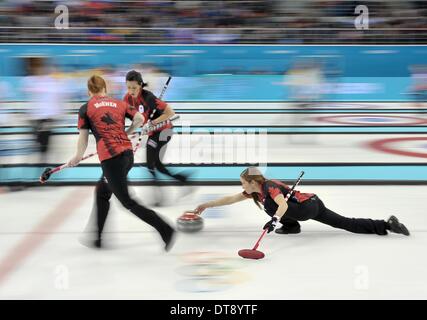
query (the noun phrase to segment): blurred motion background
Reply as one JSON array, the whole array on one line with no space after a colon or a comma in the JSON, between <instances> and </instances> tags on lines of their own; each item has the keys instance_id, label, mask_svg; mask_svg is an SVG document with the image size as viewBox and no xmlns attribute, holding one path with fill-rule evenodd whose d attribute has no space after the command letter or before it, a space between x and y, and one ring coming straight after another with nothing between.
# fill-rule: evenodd
<instances>
[{"instance_id":1,"label":"blurred motion background","mask_svg":"<svg viewBox=\"0 0 427 320\"><path fill-rule=\"evenodd\" d=\"M366 153L365 136L374 134L383 139L400 134L418 134L410 145L403 145L404 150L414 149L417 156L389 154L387 160L397 163L420 162L426 157L424 143L426 130L425 103L427 96L427 48L423 45L427 38L427 3L423 1L312 1L308 0L193 1L0 1L0 184L35 183L42 168L66 162L77 135L76 116L79 107L87 98L86 81L91 74L99 74L107 78L109 94L120 99L125 95L125 73L132 69L141 71L150 91L158 94L169 74L174 79L166 94L166 99L189 125L211 132L218 128L266 129L270 141L280 138L273 151L268 151L270 163L300 165L312 161L323 166L354 160L351 154L361 152L359 158L363 163L384 162L385 154L378 159L376 153ZM303 143L323 143L317 153L322 154L329 145L329 155L340 152L341 145L331 144L331 134L342 134L342 141L348 141L346 134L359 134L347 159L334 157L312 158ZM355 26L355 8L362 4L369 8L369 28L359 31ZM55 9L59 5L67 5L69 28L57 29L55 22L59 14ZM93 183L95 178L71 178L75 173L59 179L58 183ZM334 175L326 174L306 181L336 182ZM425 178L414 175L395 178L419 183ZM168 160L171 165L180 166L181 162L171 155ZM373 181L387 181L387 174L383 177L372 177ZM292 144L301 146L301 150L287 149ZM359 178L347 176L343 180L352 181ZM134 181L143 183L145 178L135 177ZM204 177L199 182L210 182L212 178ZM204 163L212 165L212 158L206 158ZM183 138L182 130L178 124L177 133ZM244 165L252 160L248 158L239 164Z\"/></svg>"},{"instance_id":2,"label":"blurred motion background","mask_svg":"<svg viewBox=\"0 0 427 320\"><path fill-rule=\"evenodd\" d=\"M196 299L331 299L427 298L427 284L425 251L427 222L423 205L427 189L427 1L264 0L190 1L54 1L0 0L0 220L0 299L80 298ZM87 79L95 73L106 78L108 94L121 100L126 93L125 74L132 69L139 70L152 93L159 95L168 76L173 77L163 97L179 115L163 161L170 171L189 172L193 185L188 189L161 175L160 189L155 188L147 168L144 146L135 153L135 165L128 175L131 193L172 223L184 212L204 202L242 191L239 175L249 165L260 166L266 176L292 185L302 170L305 174L297 190L316 193L335 211L346 216L384 219L394 213L410 229L411 237L380 237L345 233L313 221L304 222L303 233L295 237L270 233L261 244L268 258L252 264L236 256L238 249L251 245L258 237L267 217L249 201L204 211L205 229L196 235L181 233L173 252L165 255L150 226L141 224L112 197L112 225L107 234L116 250L91 251L77 243L93 204L93 186L102 174L97 156L53 174L42 188L38 179L44 170L66 163L74 154L78 137L77 120L79 107L87 101ZM273 272L282 275L266 287L265 275ZM168 197L161 208L152 201L162 194ZM87 153L95 152L95 138L90 134ZM367 7L363 13L357 10L359 4Z\"/></svg>"},{"instance_id":3,"label":"blurred motion background","mask_svg":"<svg viewBox=\"0 0 427 320\"><path fill-rule=\"evenodd\" d=\"M169 1L87 1L81 0L59 1L3 0L0 4L0 20L2 28L1 42L70 42L87 43L94 42L131 43L196 43L273 43L277 44L290 43L368 43L374 44L385 43L418 43L427 41L427 5L425 1L394 1L377 0L371 1L331 0L259 0L195 1L191 0ZM58 4L64 4L69 8L71 29L59 32L52 27L55 18L54 9ZM360 4L368 6L370 15L370 30L359 31L354 29L354 17L355 7Z\"/></svg>"}]
</instances>

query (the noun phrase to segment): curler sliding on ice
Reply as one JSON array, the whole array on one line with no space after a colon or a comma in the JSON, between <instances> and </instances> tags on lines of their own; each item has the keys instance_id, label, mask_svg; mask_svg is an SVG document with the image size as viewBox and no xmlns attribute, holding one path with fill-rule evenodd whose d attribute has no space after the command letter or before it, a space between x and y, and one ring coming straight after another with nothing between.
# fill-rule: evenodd
<instances>
[{"instance_id":1,"label":"curler sliding on ice","mask_svg":"<svg viewBox=\"0 0 427 320\"><path fill-rule=\"evenodd\" d=\"M408 230L393 214L386 220L377 220L366 218L351 218L345 217L334 212L326 207L321 199L315 193L303 193L288 187L288 186L280 181L264 177L260 171L254 167L249 167L242 172L240 176L240 181L244 190L243 192L207 202L199 205L195 210L199 215L208 208L228 205L252 198L255 203L260 209L262 204L264 211L272 218L263 227L264 232L252 250L246 249L238 254L243 254L245 258L259 259L264 256L262 252L256 250L263 236L275 230L276 234L297 234L301 232L299 221L305 221L311 219L330 226L334 228L342 229L353 233L366 234L375 234L384 236L391 232L407 236L411 235ZM275 229L278 222L282 224L281 228Z\"/></svg>"}]
</instances>

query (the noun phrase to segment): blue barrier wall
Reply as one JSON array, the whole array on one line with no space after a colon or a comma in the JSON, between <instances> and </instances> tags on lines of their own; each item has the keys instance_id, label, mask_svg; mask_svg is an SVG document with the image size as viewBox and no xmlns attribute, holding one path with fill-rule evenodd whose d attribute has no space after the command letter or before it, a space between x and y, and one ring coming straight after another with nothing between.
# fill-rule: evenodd
<instances>
[{"instance_id":1,"label":"blue barrier wall","mask_svg":"<svg viewBox=\"0 0 427 320\"><path fill-rule=\"evenodd\" d=\"M24 72L21 58L28 56L50 56L63 71L72 71L88 69L109 65L122 70L129 70L134 64L143 63L156 65L174 76L174 84L168 92L168 99L176 101L285 101L290 99L288 90L282 83L287 80L283 75L297 59L312 59L322 64L329 74L327 80L337 84L334 90L330 90L322 96L322 100L343 101L406 101L412 98L407 93L411 83L409 66L417 64L426 64L427 47L423 46L257 46L248 45L240 46L233 45L228 46L108 45L0 45L0 80L13 90L3 90L2 100L16 100L23 99L19 91L20 77ZM72 84L85 91L84 84Z\"/></svg>"}]
</instances>

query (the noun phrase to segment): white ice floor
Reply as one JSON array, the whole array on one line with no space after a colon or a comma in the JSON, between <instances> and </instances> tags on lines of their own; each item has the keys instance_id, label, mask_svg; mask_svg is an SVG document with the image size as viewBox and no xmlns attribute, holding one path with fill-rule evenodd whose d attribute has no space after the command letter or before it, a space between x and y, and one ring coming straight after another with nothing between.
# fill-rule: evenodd
<instances>
[{"instance_id":1,"label":"white ice floor","mask_svg":"<svg viewBox=\"0 0 427 320\"><path fill-rule=\"evenodd\" d=\"M206 211L204 217L205 227L200 233L178 235L174 248L168 253L163 252L160 238L155 232L124 209L114 199L107 227L108 249L97 251L81 245L78 240L84 229L92 207L93 187L48 187L0 193L0 299L286 299L427 299L427 218L424 204L427 186L303 186L299 189L317 193L329 208L343 215L383 219L394 213L411 231L410 237L393 234L385 236L351 234L313 221L303 222L301 235L268 234L261 243L260 248L267 256L261 260L244 260L237 255L238 249L251 248L261 234L261 228L269 218L250 201ZM172 224L184 210L193 208L199 203L222 195L240 192L239 186L215 187L199 187L193 195L178 201L176 187L163 187L162 192L171 194L169 206L155 209ZM150 198L154 191L149 187L131 187L137 198Z\"/></svg>"}]
</instances>

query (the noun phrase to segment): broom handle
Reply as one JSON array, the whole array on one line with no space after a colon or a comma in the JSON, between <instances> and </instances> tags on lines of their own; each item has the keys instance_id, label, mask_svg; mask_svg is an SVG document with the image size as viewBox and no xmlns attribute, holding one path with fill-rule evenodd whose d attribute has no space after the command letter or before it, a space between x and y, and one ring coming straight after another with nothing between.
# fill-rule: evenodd
<instances>
[{"instance_id":1,"label":"broom handle","mask_svg":"<svg viewBox=\"0 0 427 320\"><path fill-rule=\"evenodd\" d=\"M258 247L260 242L266 233L268 229L264 229L263 233L262 234L256 243L252 250L256 250Z\"/></svg>"}]
</instances>

